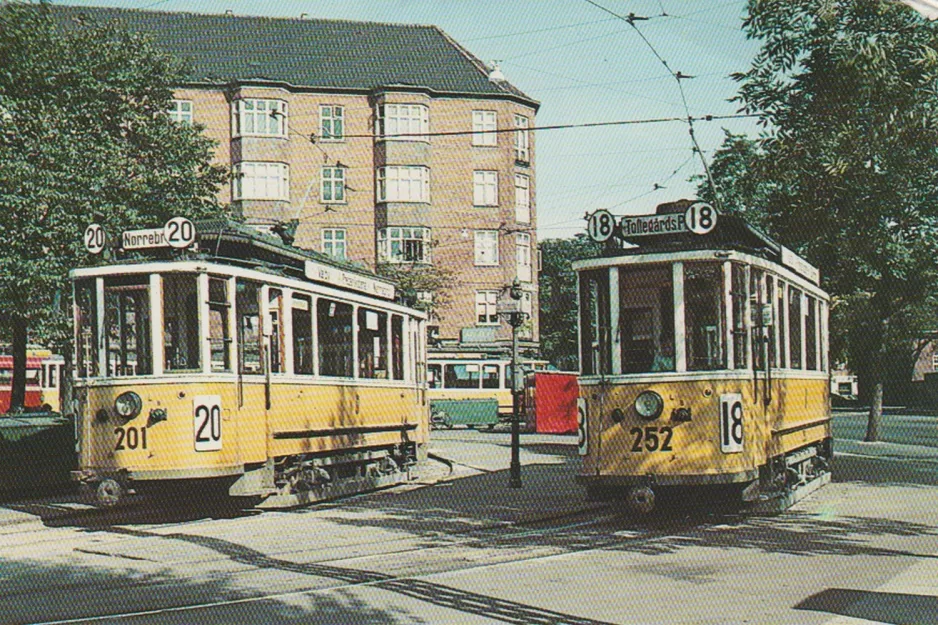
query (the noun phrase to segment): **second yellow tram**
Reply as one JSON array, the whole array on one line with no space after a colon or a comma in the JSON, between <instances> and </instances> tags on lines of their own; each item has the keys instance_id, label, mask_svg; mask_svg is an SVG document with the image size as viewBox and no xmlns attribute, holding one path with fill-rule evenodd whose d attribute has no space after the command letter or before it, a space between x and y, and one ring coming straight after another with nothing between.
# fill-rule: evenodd
<instances>
[{"instance_id":1,"label":"second yellow tram","mask_svg":"<svg viewBox=\"0 0 938 625\"><path fill-rule=\"evenodd\" d=\"M581 378L579 408L581 470L577 478L594 496L622 492L635 509L650 511L661 493L678 488L718 487L739 494L743 499L785 507L830 479L831 441L828 345L829 297L820 286L818 269L734 216L718 216L707 204L662 205L655 215L622 218L617 224L606 212L604 224L590 224L608 239L606 256L573 263L579 280ZM699 227L701 214L707 217L706 227Z\"/></svg>"}]
</instances>

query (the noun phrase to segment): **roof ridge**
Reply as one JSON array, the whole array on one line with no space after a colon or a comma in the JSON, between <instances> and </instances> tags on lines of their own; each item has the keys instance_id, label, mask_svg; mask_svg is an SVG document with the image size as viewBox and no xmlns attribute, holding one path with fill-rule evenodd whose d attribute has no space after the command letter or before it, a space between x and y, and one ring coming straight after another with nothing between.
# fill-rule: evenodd
<instances>
[{"instance_id":1,"label":"roof ridge","mask_svg":"<svg viewBox=\"0 0 938 625\"><path fill-rule=\"evenodd\" d=\"M321 22L371 25L413 28L436 29L436 25L428 24L378 21L368 20L357 20L342 18L275 16L229 13L212 13L187 10L172 11L166 10L96 5L51 4L52 9L69 9L99 11L117 11L129 13L143 13L169 15L184 15L206 17L221 17L235 19L244 19L294 21L302 23Z\"/></svg>"}]
</instances>

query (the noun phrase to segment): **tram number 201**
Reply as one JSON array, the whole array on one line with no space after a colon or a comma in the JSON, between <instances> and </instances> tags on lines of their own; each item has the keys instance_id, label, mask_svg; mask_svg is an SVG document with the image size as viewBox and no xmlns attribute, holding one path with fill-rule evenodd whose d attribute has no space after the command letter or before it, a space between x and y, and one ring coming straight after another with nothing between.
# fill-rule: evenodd
<instances>
[{"instance_id":1,"label":"tram number 201","mask_svg":"<svg viewBox=\"0 0 938 625\"><path fill-rule=\"evenodd\" d=\"M211 396L196 396L193 400L194 432L194 445L196 451L216 451L222 449L222 431L221 400L219 395Z\"/></svg>"},{"instance_id":2,"label":"tram number 201","mask_svg":"<svg viewBox=\"0 0 938 625\"><path fill-rule=\"evenodd\" d=\"M117 438L115 446L115 451L143 449L147 449L147 430L146 426L139 427L119 427L115 428L114 432Z\"/></svg>"},{"instance_id":3,"label":"tram number 201","mask_svg":"<svg viewBox=\"0 0 938 625\"><path fill-rule=\"evenodd\" d=\"M632 443L631 452L638 453L646 450L650 452L667 452L672 451L671 441L673 434L672 428L667 426L661 427L648 426L644 428L638 427L634 427L630 429L630 433L633 438Z\"/></svg>"}]
</instances>

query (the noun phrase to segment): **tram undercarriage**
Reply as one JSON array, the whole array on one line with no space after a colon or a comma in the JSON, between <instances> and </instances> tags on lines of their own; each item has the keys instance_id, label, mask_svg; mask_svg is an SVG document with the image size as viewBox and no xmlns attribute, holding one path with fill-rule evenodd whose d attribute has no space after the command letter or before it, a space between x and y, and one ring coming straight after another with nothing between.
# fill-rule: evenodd
<instances>
[{"instance_id":1,"label":"tram undercarriage","mask_svg":"<svg viewBox=\"0 0 938 625\"><path fill-rule=\"evenodd\" d=\"M827 439L774 458L756 471L726 475L682 476L665 476L647 475L639 477L603 476L578 478L586 485L589 498L596 500L623 500L631 510L645 514L670 504L677 504L684 508L694 506L696 495L707 510L712 509L714 502L719 501L727 508L754 514L773 514L783 512L830 481L831 440Z\"/></svg>"}]
</instances>

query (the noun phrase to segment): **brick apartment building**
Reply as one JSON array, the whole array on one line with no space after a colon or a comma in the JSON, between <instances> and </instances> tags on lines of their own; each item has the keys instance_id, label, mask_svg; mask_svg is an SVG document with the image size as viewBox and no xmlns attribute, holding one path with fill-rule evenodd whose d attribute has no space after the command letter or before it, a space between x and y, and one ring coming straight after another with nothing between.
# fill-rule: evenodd
<instances>
[{"instance_id":1,"label":"brick apartment building","mask_svg":"<svg viewBox=\"0 0 938 625\"><path fill-rule=\"evenodd\" d=\"M510 344L510 328L496 313L496 303L516 278L523 286L522 310L533 314L522 335L529 347L537 347L537 256L533 125L539 104L514 87L437 27L312 19L292 19L78 7L51 7L61 19L118 20L130 30L147 33L160 48L191 63L190 79L175 90L172 115L181 122L200 124L217 143L215 159L231 169L232 181L219 198L261 230L296 223L295 245L375 267L379 263L429 265L451 272L450 301L430 323L443 346L495 348Z\"/></svg>"}]
</instances>

